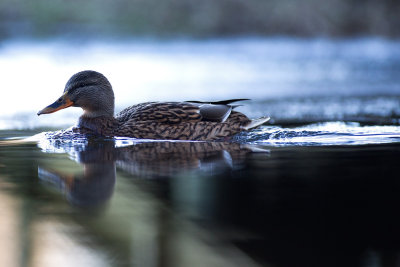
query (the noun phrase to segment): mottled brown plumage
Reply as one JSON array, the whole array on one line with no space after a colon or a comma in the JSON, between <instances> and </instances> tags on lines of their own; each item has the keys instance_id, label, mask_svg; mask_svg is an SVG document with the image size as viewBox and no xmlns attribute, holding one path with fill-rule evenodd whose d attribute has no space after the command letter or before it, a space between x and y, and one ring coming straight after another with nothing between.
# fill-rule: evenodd
<instances>
[{"instance_id":1,"label":"mottled brown plumage","mask_svg":"<svg viewBox=\"0 0 400 267\"><path fill-rule=\"evenodd\" d=\"M196 140L216 140L231 136L240 132L260 125L268 120L268 118L262 118L252 121L243 114L232 110L235 106L229 104L244 99L236 99L217 102L204 103L199 101L181 102L151 102L138 104L124 109L114 117L113 113L114 107L114 96L111 85L102 74L92 71L84 71L73 75L67 83L62 97L55 102L39 112L37 115L51 113L70 106L77 106L84 109L84 113L79 120L77 131L84 133L92 133L104 136L121 136L138 138L153 139Z\"/></svg>"}]
</instances>

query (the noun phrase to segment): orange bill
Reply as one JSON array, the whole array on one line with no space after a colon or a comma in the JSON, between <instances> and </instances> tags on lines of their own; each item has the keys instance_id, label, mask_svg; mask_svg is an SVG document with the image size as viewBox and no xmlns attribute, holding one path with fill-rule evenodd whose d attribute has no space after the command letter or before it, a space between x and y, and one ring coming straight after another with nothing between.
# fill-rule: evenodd
<instances>
[{"instance_id":1,"label":"orange bill","mask_svg":"<svg viewBox=\"0 0 400 267\"><path fill-rule=\"evenodd\" d=\"M73 105L74 104L65 93L64 95L60 97L60 98L50 105L41 110L37 113L38 116L44 114L49 114L55 112L59 110L64 109Z\"/></svg>"}]
</instances>

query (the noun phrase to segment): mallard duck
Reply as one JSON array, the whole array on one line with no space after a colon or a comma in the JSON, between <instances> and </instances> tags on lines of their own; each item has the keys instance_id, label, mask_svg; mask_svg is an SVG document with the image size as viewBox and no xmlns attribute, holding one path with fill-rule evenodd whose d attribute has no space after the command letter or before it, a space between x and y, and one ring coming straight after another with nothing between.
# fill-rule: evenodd
<instances>
[{"instance_id":1,"label":"mallard duck","mask_svg":"<svg viewBox=\"0 0 400 267\"><path fill-rule=\"evenodd\" d=\"M123 110L114 117L114 95L111 84L105 76L98 72L88 70L74 74L67 82L62 96L52 104L39 111L37 115L52 113L71 106L83 108L84 113L80 118L76 129L83 133L91 133L102 136L111 137L115 136L152 139L195 140L214 140L223 139L258 126L269 120L268 116L252 120L243 114L233 110L236 106L231 103L248 99L234 99L215 102L188 101L182 102L150 102L134 105Z\"/></svg>"}]
</instances>

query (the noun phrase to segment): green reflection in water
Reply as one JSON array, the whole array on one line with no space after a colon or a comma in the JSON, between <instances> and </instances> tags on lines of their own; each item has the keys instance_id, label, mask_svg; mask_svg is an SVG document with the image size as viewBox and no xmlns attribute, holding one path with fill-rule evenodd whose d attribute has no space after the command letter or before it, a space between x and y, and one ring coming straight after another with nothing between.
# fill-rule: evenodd
<instances>
[{"instance_id":1,"label":"green reflection in water","mask_svg":"<svg viewBox=\"0 0 400 267\"><path fill-rule=\"evenodd\" d=\"M398 171L398 160L400 156L400 145L396 143L376 145L270 147L270 153L265 153L265 147L255 147L264 153L251 153L251 147L236 144L185 142L150 142L124 140L77 139L73 142L46 139L31 143L4 138L0 142L0 211L3 215L0 230L0 239L5 236L1 231L10 233L7 246L0 248L0 253L5 252L11 262L27 266L54 266L56 262L63 262L67 266L113 266L255 266L369 266L381 261L384 266L399 266L400 239L398 207L400 203Z\"/></svg>"},{"instance_id":2,"label":"green reflection in water","mask_svg":"<svg viewBox=\"0 0 400 267\"><path fill-rule=\"evenodd\" d=\"M200 143L144 143L131 146L116 148L113 140L91 140L81 143L45 142L40 144L24 142L20 140L10 140L4 132L0 149L0 196L8 198L11 204L6 209L16 221L8 226L15 246L4 248L12 255L18 255L10 260L14 264L24 266L105 266L205 266L251 266L256 264L236 248L221 240L171 210L169 205L153 191L158 189L152 179L165 179L179 176L185 183L231 170L240 166L249 150L236 145ZM118 164L119 171L115 171ZM19 133L23 136L28 133Z\"/></svg>"}]
</instances>

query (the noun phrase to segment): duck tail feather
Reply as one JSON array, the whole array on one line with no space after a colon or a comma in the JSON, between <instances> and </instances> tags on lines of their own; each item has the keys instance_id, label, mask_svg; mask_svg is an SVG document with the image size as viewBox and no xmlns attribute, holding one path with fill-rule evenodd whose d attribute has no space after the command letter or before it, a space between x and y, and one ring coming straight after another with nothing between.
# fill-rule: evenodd
<instances>
[{"instance_id":1,"label":"duck tail feather","mask_svg":"<svg viewBox=\"0 0 400 267\"><path fill-rule=\"evenodd\" d=\"M251 99L246 99L242 98L244 99L232 99L219 101L211 102L197 101L193 100L189 101L184 101L186 102L200 104L207 104L224 105L228 105L235 102L242 101L250 100Z\"/></svg>"},{"instance_id":2,"label":"duck tail feather","mask_svg":"<svg viewBox=\"0 0 400 267\"><path fill-rule=\"evenodd\" d=\"M251 130L249 129L255 128L265 123L270 120L270 117L266 117L266 116L264 117L259 117L261 118L251 120L247 125L242 126L243 129L246 130Z\"/></svg>"}]
</instances>

